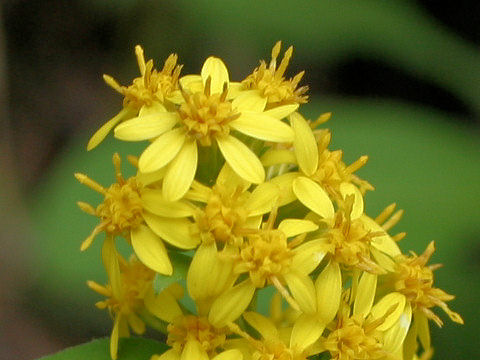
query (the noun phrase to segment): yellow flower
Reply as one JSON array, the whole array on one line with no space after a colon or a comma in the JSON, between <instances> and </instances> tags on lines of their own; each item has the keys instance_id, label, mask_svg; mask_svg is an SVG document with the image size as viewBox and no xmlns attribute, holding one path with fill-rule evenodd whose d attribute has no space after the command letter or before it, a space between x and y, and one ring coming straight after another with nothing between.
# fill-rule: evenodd
<instances>
[{"instance_id":1,"label":"yellow flower","mask_svg":"<svg viewBox=\"0 0 480 360\"><path fill-rule=\"evenodd\" d=\"M434 287L433 271L441 266L440 264L426 266L435 249L433 240L427 247L423 254L417 255L412 252L410 256L401 254L394 258L395 262L394 272L389 275L387 284L392 284L394 290L404 295L411 306L413 311L414 324L409 335L412 339L409 345L410 349L405 350L408 352L415 352L416 348L416 339L419 338L425 351L430 349L430 333L428 319L433 320L440 328L444 323L432 310L433 307L438 306L449 316L451 320L459 324L463 324L464 322L461 316L449 308L446 302L453 300L455 297L438 288Z\"/></svg>"},{"instance_id":2,"label":"yellow flower","mask_svg":"<svg viewBox=\"0 0 480 360\"><path fill-rule=\"evenodd\" d=\"M264 111L266 102L256 91L246 91L238 93L232 100L229 96L230 84L227 68L219 58L210 57L205 61L200 75L189 75L180 80L182 96L184 100L176 111L155 112L155 116L141 119L142 126L138 126L141 120L134 119L124 122L115 129L115 136L121 140L134 141L149 139L153 141L139 157L139 170L145 174L167 166L165 177L163 181L163 189L165 198L172 201L181 198L188 190L194 179L197 167L199 145L205 147L217 146L227 162L237 174L247 181L258 184L264 181L265 175L264 169L254 152L230 133L234 130L262 141L283 142L293 142L293 132L289 126L280 120L296 109L297 105L287 105L268 111ZM215 147L211 151L217 151ZM163 127L167 122L168 126Z\"/></svg>"},{"instance_id":3,"label":"yellow flower","mask_svg":"<svg viewBox=\"0 0 480 360\"><path fill-rule=\"evenodd\" d=\"M93 281L86 282L90 288L108 299L95 303L99 309L107 309L113 318L114 326L111 334L110 349L110 354L112 359L117 359L118 343L119 337L128 337L130 332L130 328L137 334L143 334L145 331L145 323L139 316L145 309L145 302L153 295L152 284L155 274L155 272L146 267L132 255L128 262L115 252L115 257L118 262L117 266L109 277L109 284L106 286L102 286ZM170 289L166 289L160 296L170 298L174 296L170 293ZM161 306L160 302L157 302L157 306Z\"/></svg>"},{"instance_id":4,"label":"yellow flower","mask_svg":"<svg viewBox=\"0 0 480 360\"><path fill-rule=\"evenodd\" d=\"M295 103L298 104L306 103L308 100L308 96L304 94L308 91L308 86L297 87L305 72L304 70L287 81L283 76L286 70L293 52L293 48L291 45L286 51L280 64L277 69L277 58L280 52L281 46L281 41L278 41L272 49L271 60L268 66L265 61L261 61L259 66L241 83L245 89L255 89L260 91L261 95L267 99L269 109L278 105Z\"/></svg>"},{"instance_id":5,"label":"yellow flower","mask_svg":"<svg viewBox=\"0 0 480 360\"><path fill-rule=\"evenodd\" d=\"M375 292L369 291L372 286L372 281L376 281L376 276L365 273L358 286L355 296L348 300L351 294L351 290L346 292L338 311L337 318L328 335L320 339L319 343L321 350L329 352L332 359L340 360L369 359L381 359L390 358L400 349L409 328L411 319L411 308L406 302L405 297L398 293L389 293L373 305ZM353 312L348 303L354 298Z\"/></svg>"},{"instance_id":6,"label":"yellow flower","mask_svg":"<svg viewBox=\"0 0 480 360\"><path fill-rule=\"evenodd\" d=\"M383 268L388 265L387 259L401 253L393 239L373 220L364 214L364 206L362 194L354 185L347 183L342 183L339 189L340 196L339 209L335 212L334 206L325 190L312 180L305 177L299 177L293 181L293 191L301 203L316 214L318 223L326 225L324 232L320 234L317 241L324 244L323 249L328 252L333 260L349 268L353 268L374 273L383 273L392 267ZM381 262L374 262L375 257L380 258ZM399 220L398 215L395 220Z\"/></svg>"},{"instance_id":7,"label":"yellow flower","mask_svg":"<svg viewBox=\"0 0 480 360\"><path fill-rule=\"evenodd\" d=\"M322 335L323 328L310 318L304 316L297 319L292 328L277 328L272 321L260 314L253 312L245 312L243 316L247 323L261 335L262 339L259 341L237 327L231 328L244 338L239 341L231 342L231 346L239 348L244 354L244 358L250 360L305 360L310 356L317 354L318 347L314 346L315 341Z\"/></svg>"},{"instance_id":8,"label":"yellow flower","mask_svg":"<svg viewBox=\"0 0 480 360\"><path fill-rule=\"evenodd\" d=\"M121 168L121 160L117 153L112 157L117 181L107 189L81 173L74 174L80 182L105 196L103 202L95 208L84 202L78 202L79 207L86 212L101 219L100 224L95 227L93 231L81 245L82 251L88 248L92 243L96 235L104 231L111 241L117 236L124 236L132 245L136 255L145 265L162 274L170 275L173 270L165 247L161 237L174 246L184 249L190 249L196 247L197 243L189 237L173 237L155 230L163 224L161 215L169 216L172 224L186 214L193 214L193 208L185 202L169 202L162 198L161 191L147 188L134 176L126 180L122 177Z\"/></svg>"},{"instance_id":9,"label":"yellow flower","mask_svg":"<svg viewBox=\"0 0 480 360\"><path fill-rule=\"evenodd\" d=\"M291 168L296 165L298 166L298 172L291 172L283 175L279 173L279 178L275 181L280 182L285 186L289 186L297 177L306 177L318 183L328 194L334 200L340 199L340 186L345 183L353 184L358 187L363 195L368 190L374 190L373 186L366 181L361 179L353 173L366 164L369 156L362 156L353 163L347 166L342 160L343 154L342 150L331 151L327 148L331 139L331 135L330 131L325 129L312 131L312 126L316 126L317 123L326 121L331 115L330 113L322 114L316 122L308 122L299 112L294 112L288 116L292 128L295 134L293 145L293 149L289 148L274 148L266 152L261 159L263 165L271 169L282 164Z\"/></svg>"},{"instance_id":10,"label":"yellow flower","mask_svg":"<svg viewBox=\"0 0 480 360\"><path fill-rule=\"evenodd\" d=\"M148 109L165 109L162 105L169 101L176 102L179 98L178 81L182 65L176 65L178 56L172 53L167 59L162 70L158 71L153 68L153 59L145 63L143 49L137 44L135 51L141 76L134 79L131 85L127 87L119 85L111 76L104 75L105 82L124 97L123 108L118 114L102 126L91 138L87 146L88 151L98 146L113 128L123 121L133 118L138 115L141 119L147 115L152 115L152 111L145 111Z\"/></svg>"}]
</instances>

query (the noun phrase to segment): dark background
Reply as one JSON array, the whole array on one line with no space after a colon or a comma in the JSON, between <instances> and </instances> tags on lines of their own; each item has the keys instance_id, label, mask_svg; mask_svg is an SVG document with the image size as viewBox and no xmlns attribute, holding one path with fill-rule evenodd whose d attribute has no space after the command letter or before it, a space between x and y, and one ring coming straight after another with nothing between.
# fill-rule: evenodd
<instances>
[{"instance_id":1,"label":"dark background","mask_svg":"<svg viewBox=\"0 0 480 360\"><path fill-rule=\"evenodd\" d=\"M313 1L237 2L221 1L138 1L122 0L26 1L4 0L0 5L0 83L1 155L2 217L0 293L0 358L32 359L110 332L107 317L93 308L94 298L86 287L72 291L59 273L45 276L37 259L44 252L55 255L56 246L41 245L48 237L80 244L91 223L84 226L80 234L72 232L69 238L60 237L61 230L42 231L43 219L63 196L63 188L51 179L62 174L73 187L69 161L82 151L88 137L121 107L121 99L102 82L101 74L108 73L126 85L138 73L133 50L135 44L142 44L159 69L170 52L176 52L185 66L182 74L197 72L206 56L214 54L226 61L233 79L240 80L262 59L269 60L271 48L276 40L283 40L284 49L291 44L296 47L288 76L306 69L305 83L309 85L312 102L311 112L332 111L339 116L339 136L341 141L342 114L352 114L383 116L387 124L391 116L397 120L388 133L395 138L396 126L413 130L411 138L403 137L401 146L417 144L420 148L431 141L435 149L444 148L452 155L438 173L419 175L421 179L446 178L435 194L442 198L443 189L462 187L461 191L469 204L480 201L478 140L480 101L480 24L478 20L480 4L465 0L439 3L432 1L334 1L320 5ZM460 201L446 198L436 224L426 213L419 223L430 223L433 230L427 235L448 234L448 242L459 244L441 258L446 265L442 286L446 291L467 297L480 289L477 275L480 254L478 221L472 222L480 213L477 207L468 208ZM462 307L473 316L465 319L469 330L448 324L442 338L432 340L439 348L436 359L459 359L476 354L478 311L468 306L476 299L464 300ZM421 163L409 168L400 156L394 169L401 169L408 183L408 172L422 169ZM467 218L456 229L443 231L443 218ZM424 141L414 136L418 125L427 135L437 128L443 135ZM426 238L405 247L421 251L432 238ZM84 166L99 153L82 154L77 167ZM455 173L456 160L467 162L468 173ZM394 201L402 190L393 188L381 205ZM54 226L68 228L69 221L62 218L53 221ZM457 262L464 268L456 268L448 261L458 249ZM347 149L349 140L346 134L345 143L339 142L337 146ZM68 296L76 297L72 306L65 302ZM401 205L405 208L417 206L405 200ZM368 115L372 104L381 109ZM411 199L423 196L413 189ZM398 113L382 107L389 103ZM401 118L407 109L412 118ZM347 135L350 122L344 120ZM463 313L454 301L453 309ZM84 300L76 294L86 293ZM371 172L388 170L375 168ZM432 200L425 195L422 201Z\"/></svg>"}]
</instances>

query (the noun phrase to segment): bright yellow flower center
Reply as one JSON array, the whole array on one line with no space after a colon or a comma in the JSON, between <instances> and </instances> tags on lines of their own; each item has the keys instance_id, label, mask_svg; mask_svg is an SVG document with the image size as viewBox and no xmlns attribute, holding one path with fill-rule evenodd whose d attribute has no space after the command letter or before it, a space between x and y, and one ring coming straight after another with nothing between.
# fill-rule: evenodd
<instances>
[{"instance_id":1,"label":"bright yellow flower center","mask_svg":"<svg viewBox=\"0 0 480 360\"><path fill-rule=\"evenodd\" d=\"M260 230L248 236L248 241L241 247L239 263L236 268L239 272L248 271L253 284L257 287L264 287L266 281L272 282L272 278L282 274L291 264L293 254L290 248L285 235L282 231L273 229L271 230Z\"/></svg>"},{"instance_id":2,"label":"bright yellow flower center","mask_svg":"<svg viewBox=\"0 0 480 360\"><path fill-rule=\"evenodd\" d=\"M238 188L234 191L220 184L216 184L212 189L213 190L203 211L197 218L196 221L200 229L201 236L203 241L208 242L215 241L223 243L228 243L240 245L242 241L239 231L244 225L248 215L247 210L243 207L249 193L245 192Z\"/></svg>"},{"instance_id":3,"label":"bright yellow flower center","mask_svg":"<svg viewBox=\"0 0 480 360\"><path fill-rule=\"evenodd\" d=\"M449 294L438 288L433 287L434 280L433 277L433 271L440 266L438 265L425 266L434 251L434 243L431 242L423 254L419 256L413 253L411 256L399 255L396 259L396 267L394 277L394 282L395 290L400 292L406 296L407 300L411 303L414 310L418 309L425 313L427 317L433 320L440 326L443 324L442 320L429 309L435 306L441 307L450 317L454 321L458 323L464 323L460 315L449 309L446 302L454 299L454 296Z\"/></svg>"},{"instance_id":4,"label":"bright yellow flower center","mask_svg":"<svg viewBox=\"0 0 480 360\"><path fill-rule=\"evenodd\" d=\"M278 68L277 67L277 58L280 52L281 42L277 42L272 51L272 58L268 68L265 61L261 61L260 66L255 69L253 73L246 78L242 83L246 89L257 89L261 91L262 96L266 97L268 103L278 105L286 103L306 103L309 97L304 95L308 89L308 86L304 86L297 89L298 84L304 75L304 71L298 74L292 79L286 80L283 76L291 58L293 51L293 46L289 47L284 56Z\"/></svg>"},{"instance_id":5,"label":"bright yellow flower center","mask_svg":"<svg viewBox=\"0 0 480 360\"><path fill-rule=\"evenodd\" d=\"M181 353L186 343L194 340L198 341L209 356L215 354L216 349L222 346L225 342L227 332L226 328L218 329L212 326L205 317L200 317L192 315L183 315L174 320L174 322L168 325L168 332L167 345L171 346L179 353Z\"/></svg>"},{"instance_id":6,"label":"bright yellow flower center","mask_svg":"<svg viewBox=\"0 0 480 360\"><path fill-rule=\"evenodd\" d=\"M330 333L323 343L324 347L329 351L333 359L342 360L367 359L379 359L386 355L382 349L382 345L375 336L375 330L363 326L363 319L352 317L351 318L341 319L336 329Z\"/></svg>"},{"instance_id":7,"label":"bright yellow flower center","mask_svg":"<svg viewBox=\"0 0 480 360\"><path fill-rule=\"evenodd\" d=\"M96 211L97 215L101 218L106 232L113 234L118 234L128 229L134 228L141 224L143 220L142 215L143 208L139 192L141 188L141 184L134 178L127 179L129 180L113 184L106 190L104 202L97 207Z\"/></svg>"},{"instance_id":8,"label":"bright yellow flower center","mask_svg":"<svg viewBox=\"0 0 480 360\"><path fill-rule=\"evenodd\" d=\"M188 134L199 141L202 146L211 146L213 139L218 136L225 136L229 134L230 128L228 125L229 122L238 118L241 115L232 108L232 103L226 100L228 89L226 82L222 94L210 94L210 90L211 78L209 78L205 85L203 93L199 92L192 94L182 91L185 102L181 104L180 108L178 111L184 126Z\"/></svg>"}]
</instances>

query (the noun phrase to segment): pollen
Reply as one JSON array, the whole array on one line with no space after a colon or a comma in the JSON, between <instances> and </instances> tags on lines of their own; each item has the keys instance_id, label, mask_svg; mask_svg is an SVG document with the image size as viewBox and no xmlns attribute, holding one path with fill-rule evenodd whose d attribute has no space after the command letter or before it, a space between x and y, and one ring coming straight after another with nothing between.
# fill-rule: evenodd
<instances>
[{"instance_id":1,"label":"pollen","mask_svg":"<svg viewBox=\"0 0 480 360\"><path fill-rule=\"evenodd\" d=\"M141 76L134 79L128 87L119 85L112 77L104 74L104 81L115 90L124 96L124 107L130 106L139 109L145 105L149 106L156 102L164 103L166 99L176 90L178 90L178 80L183 65L177 65L178 55L172 54L167 58L161 71L154 69L153 59L145 62L143 49L137 45L135 49L138 64Z\"/></svg>"},{"instance_id":2,"label":"pollen","mask_svg":"<svg viewBox=\"0 0 480 360\"><path fill-rule=\"evenodd\" d=\"M242 82L243 86L247 89L257 89L261 91L262 96L266 97L268 104L280 105L284 104L295 103L300 104L308 102L308 96L304 94L308 91L308 86L297 87L304 74L304 70L290 79L285 79L284 74L287 68L293 53L293 47L291 46L287 49L279 66L277 68L277 58L280 52L282 42L278 41L272 49L272 58L268 66L265 61L261 61L259 66Z\"/></svg>"},{"instance_id":3,"label":"pollen","mask_svg":"<svg viewBox=\"0 0 480 360\"><path fill-rule=\"evenodd\" d=\"M200 317L192 315L182 315L169 324L167 330L168 332L167 345L171 346L177 353L181 353L185 345L188 341L198 341L207 354L211 355L215 354L216 349L220 347L225 343L227 332L227 328L216 328L211 325L205 317Z\"/></svg>"},{"instance_id":4,"label":"pollen","mask_svg":"<svg viewBox=\"0 0 480 360\"><path fill-rule=\"evenodd\" d=\"M182 122L188 134L199 142L203 146L211 146L214 138L218 136L225 136L229 134L230 130L228 123L238 118L241 114L232 107L232 103L226 100L228 89L227 83L224 84L223 92L219 94L211 94L211 78L209 77L206 82L203 92L196 92L191 94L182 89L182 95L185 101L180 107L178 111Z\"/></svg>"},{"instance_id":5,"label":"pollen","mask_svg":"<svg viewBox=\"0 0 480 360\"><path fill-rule=\"evenodd\" d=\"M444 322L430 309L437 305L445 311L452 321L463 324L463 320L459 314L449 309L446 302L454 299L454 296L447 293L440 289L433 286L434 280L433 271L441 266L435 265L426 266L435 249L433 241L427 247L423 254L419 256L413 253L409 256L404 255L400 255L396 258L395 283L395 290L400 292L405 295L412 305L413 310L420 310L430 319L434 321L438 326L442 326Z\"/></svg>"}]
</instances>

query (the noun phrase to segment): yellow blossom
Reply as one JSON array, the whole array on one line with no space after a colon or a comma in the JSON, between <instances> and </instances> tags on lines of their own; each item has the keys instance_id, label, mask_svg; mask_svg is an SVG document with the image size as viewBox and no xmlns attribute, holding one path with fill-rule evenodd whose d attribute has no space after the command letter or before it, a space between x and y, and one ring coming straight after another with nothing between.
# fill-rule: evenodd
<instances>
[{"instance_id":1,"label":"yellow blossom","mask_svg":"<svg viewBox=\"0 0 480 360\"><path fill-rule=\"evenodd\" d=\"M277 68L277 58L280 52L281 46L281 41L278 41L272 49L271 60L268 66L265 61L260 61L260 66L255 69L252 74L247 77L242 83L245 89L255 89L260 91L261 95L267 99L269 108L284 104L294 103L299 104L308 102L308 96L304 94L308 91L308 86L297 87L305 72L304 70L290 79L285 79L284 74L286 70L293 52L293 47L291 46L287 49L279 66Z\"/></svg>"},{"instance_id":2,"label":"yellow blossom","mask_svg":"<svg viewBox=\"0 0 480 360\"><path fill-rule=\"evenodd\" d=\"M76 178L81 182L104 196L103 202L95 208L84 202L78 202L79 207L87 213L100 218L100 224L95 227L93 231L82 244L81 251L87 249L92 243L96 235L104 231L110 240L117 236L123 236L131 243L136 254L143 263L157 272L168 275L172 273L172 267L166 249L160 236L173 245L185 249L194 248L197 243L190 238L166 236L161 232L156 231L163 218L158 215L168 215L174 223L177 218L193 212L193 208L184 202L171 203L163 199L160 191L146 188L138 181L136 176L126 179L122 176L120 156L114 153L113 160L117 182L109 187L105 188L83 174L75 174Z\"/></svg>"},{"instance_id":3,"label":"yellow blossom","mask_svg":"<svg viewBox=\"0 0 480 360\"><path fill-rule=\"evenodd\" d=\"M155 273L144 265L133 256L127 263L120 255L116 254L119 265L109 277L109 284L104 287L93 281L86 282L90 288L108 299L95 303L99 309L107 309L113 318L114 326L111 334L110 349L110 354L112 359L117 359L118 343L119 337L128 337L130 332L130 328L137 334L143 334L145 331L145 323L139 316L145 309L145 302L147 298L152 296L152 284ZM164 291L164 296L171 297L168 289Z\"/></svg>"},{"instance_id":4,"label":"yellow blossom","mask_svg":"<svg viewBox=\"0 0 480 360\"><path fill-rule=\"evenodd\" d=\"M243 91L232 99L229 96L229 75L224 63L218 58L210 57L205 61L200 76L190 75L180 80L182 95L184 99L176 111L155 112L155 118L149 118L142 122L142 126L138 126L138 121L134 119L124 122L115 129L115 136L122 140L153 140L139 158L139 171L146 173L151 172L167 166L163 187L165 197L170 200L180 199L188 190L196 173L199 145L205 147L217 146L227 162L238 175L251 183L262 183L265 177L264 169L256 155L243 142L232 136L231 131L235 130L251 137L265 141L280 142L292 142L294 133L289 126L280 120L295 110L297 106L288 105L280 107L273 111L264 111L266 102L256 91ZM159 123L169 125L161 129Z\"/></svg>"},{"instance_id":5,"label":"yellow blossom","mask_svg":"<svg viewBox=\"0 0 480 360\"><path fill-rule=\"evenodd\" d=\"M140 72L140 77L135 78L130 86L121 86L110 76L104 75L105 82L124 97L123 108L118 114L102 126L91 138L87 146L87 150L91 150L101 143L111 130L117 126L120 122L134 118L140 120L138 126L142 126L141 120L152 118L154 112L165 110L164 106L167 101L178 101L179 94L178 85L178 81L182 65L176 65L178 56L172 53L167 59L162 70L158 71L153 68L153 60L145 61L143 49L137 44L135 51ZM135 118L138 114L139 118Z\"/></svg>"}]
</instances>

